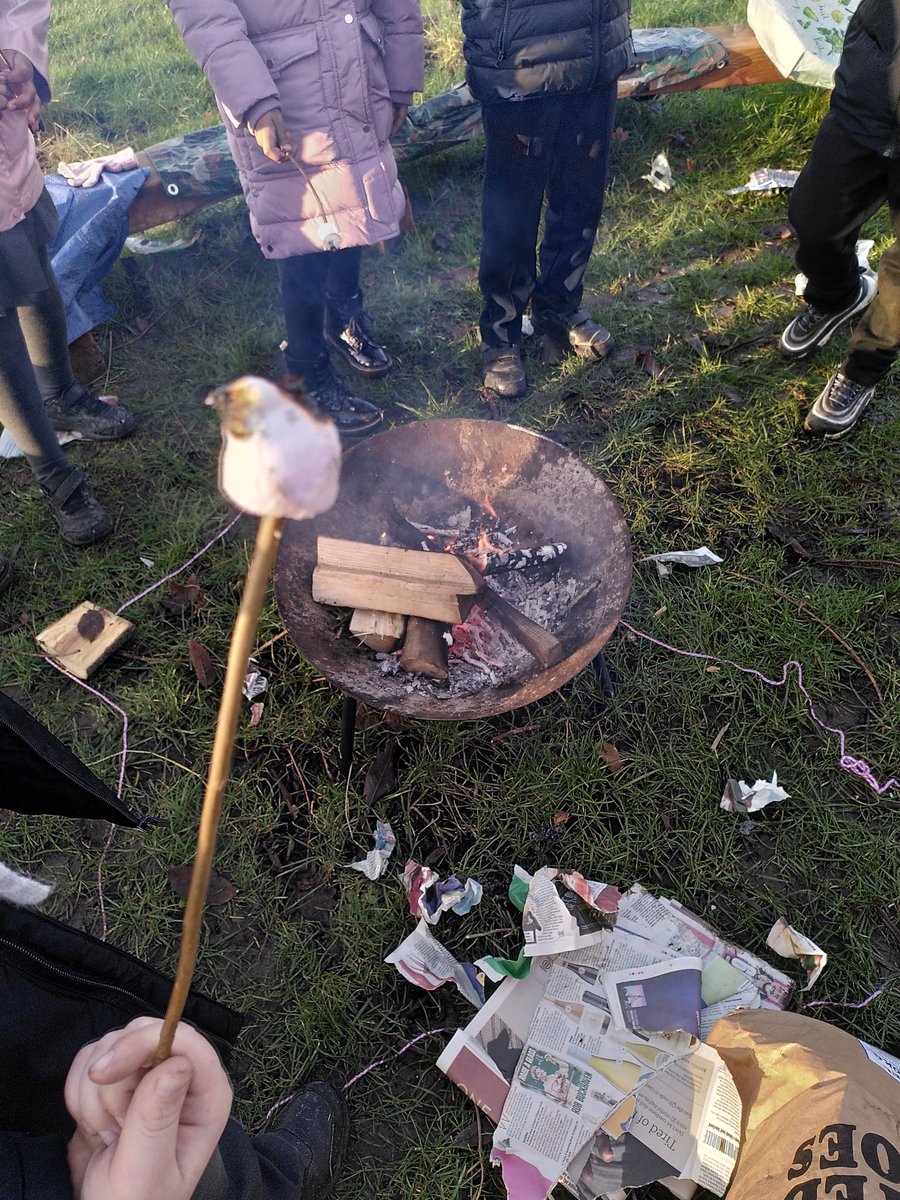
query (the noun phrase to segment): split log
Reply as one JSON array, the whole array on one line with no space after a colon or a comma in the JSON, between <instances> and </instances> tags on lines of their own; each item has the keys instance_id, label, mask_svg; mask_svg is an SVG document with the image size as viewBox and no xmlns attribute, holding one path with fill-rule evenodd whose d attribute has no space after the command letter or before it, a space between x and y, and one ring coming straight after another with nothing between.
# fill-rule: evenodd
<instances>
[{"instance_id":1,"label":"split log","mask_svg":"<svg viewBox=\"0 0 900 1200\"><path fill-rule=\"evenodd\" d=\"M351 634L371 649L377 652L387 653L395 649L404 635L406 619L403 615L375 610L358 608L353 612L349 628Z\"/></svg>"},{"instance_id":2,"label":"split log","mask_svg":"<svg viewBox=\"0 0 900 1200\"><path fill-rule=\"evenodd\" d=\"M446 627L438 622L410 616L407 626L406 637L399 658L399 665L405 671L438 680L448 680L448 645L443 635Z\"/></svg>"},{"instance_id":3,"label":"split log","mask_svg":"<svg viewBox=\"0 0 900 1200\"><path fill-rule=\"evenodd\" d=\"M317 565L312 575L312 596L317 603L354 609L365 608L411 616L425 617L448 624L458 624L470 608L471 596L459 596L454 590L420 581Z\"/></svg>"},{"instance_id":4,"label":"split log","mask_svg":"<svg viewBox=\"0 0 900 1200\"><path fill-rule=\"evenodd\" d=\"M459 595L474 594L476 587L465 567L453 554L437 555L429 552L377 545L319 536L317 543L317 566L358 572L370 575L383 575L416 582L428 587L433 586Z\"/></svg>"}]
</instances>

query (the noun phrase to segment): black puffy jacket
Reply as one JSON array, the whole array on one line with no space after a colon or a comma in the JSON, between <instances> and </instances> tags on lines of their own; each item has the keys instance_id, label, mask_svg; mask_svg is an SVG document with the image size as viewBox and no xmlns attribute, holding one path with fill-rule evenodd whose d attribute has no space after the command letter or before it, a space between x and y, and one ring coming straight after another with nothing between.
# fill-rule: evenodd
<instances>
[{"instance_id":1,"label":"black puffy jacket","mask_svg":"<svg viewBox=\"0 0 900 1200\"><path fill-rule=\"evenodd\" d=\"M463 0L464 55L467 63L466 78L472 93L484 103L526 99L533 96L556 93L583 93L612 83L634 62L629 20L631 0Z\"/></svg>"},{"instance_id":2,"label":"black puffy jacket","mask_svg":"<svg viewBox=\"0 0 900 1200\"><path fill-rule=\"evenodd\" d=\"M900 156L900 0L862 0L848 25L831 103L832 110L841 124L854 139L886 156Z\"/></svg>"}]
</instances>

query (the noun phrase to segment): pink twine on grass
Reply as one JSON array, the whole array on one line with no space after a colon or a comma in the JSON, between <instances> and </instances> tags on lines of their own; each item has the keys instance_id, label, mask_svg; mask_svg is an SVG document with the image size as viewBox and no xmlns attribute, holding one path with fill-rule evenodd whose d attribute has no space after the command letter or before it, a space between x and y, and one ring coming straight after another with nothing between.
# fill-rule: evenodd
<instances>
[{"instance_id":1,"label":"pink twine on grass","mask_svg":"<svg viewBox=\"0 0 900 1200\"><path fill-rule=\"evenodd\" d=\"M846 753L846 736L843 730L827 725L816 713L812 698L804 685L802 665L796 660L790 660L782 664L780 679L771 679L757 669L744 666L724 657L677 648L636 628L625 621L620 621L621 626L634 635L675 654L731 667L741 672L755 677L770 686L781 687L788 683L790 668L796 668L798 687L806 701L810 715L816 724L839 739L840 752L839 763L842 769L860 778L878 795L882 795L890 789L900 785L900 780L892 777L881 785L867 762Z\"/></svg>"},{"instance_id":2,"label":"pink twine on grass","mask_svg":"<svg viewBox=\"0 0 900 1200\"><path fill-rule=\"evenodd\" d=\"M884 993L888 985L886 983L879 988L862 1001L858 1002L842 1002L829 999L810 1001L800 1006L800 1012L805 1008L823 1006L823 1005L855 1009L861 1009L865 1007L878 997Z\"/></svg>"},{"instance_id":3,"label":"pink twine on grass","mask_svg":"<svg viewBox=\"0 0 900 1200\"><path fill-rule=\"evenodd\" d=\"M95 689L66 670L59 664L48 657L44 660L66 677L99 699L122 717L122 746L116 796L121 800L124 784L125 769L128 751L128 717L125 711L107 696ZM115 825L111 825L110 830L98 862L97 873L98 898L101 917L101 940L105 941L108 932L103 884L103 868L115 831Z\"/></svg>"},{"instance_id":4,"label":"pink twine on grass","mask_svg":"<svg viewBox=\"0 0 900 1200\"><path fill-rule=\"evenodd\" d=\"M116 611L116 615L120 615L127 608L148 595L183 571L205 553L231 530L244 513L238 512L227 525L218 532L213 538L182 565L125 602Z\"/></svg>"},{"instance_id":5,"label":"pink twine on grass","mask_svg":"<svg viewBox=\"0 0 900 1200\"><path fill-rule=\"evenodd\" d=\"M420 1041L428 1037L441 1033L453 1032L451 1027L438 1027L419 1034L397 1051L385 1057L371 1063L356 1074L342 1086L342 1091L346 1091L356 1082L375 1069L399 1058ZM264 1127L275 1113L295 1098L300 1092L294 1092L280 1100L270 1108L261 1122L253 1128L252 1133L258 1133Z\"/></svg>"}]
</instances>

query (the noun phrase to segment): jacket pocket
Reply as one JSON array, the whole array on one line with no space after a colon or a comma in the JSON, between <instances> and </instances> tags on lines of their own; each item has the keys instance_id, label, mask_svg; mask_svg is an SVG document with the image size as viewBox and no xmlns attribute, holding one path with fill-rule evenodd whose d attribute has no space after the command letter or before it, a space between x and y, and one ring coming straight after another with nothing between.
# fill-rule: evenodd
<instances>
[{"instance_id":1,"label":"jacket pocket","mask_svg":"<svg viewBox=\"0 0 900 1200\"><path fill-rule=\"evenodd\" d=\"M264 58L265 64L274 80L278 80L286 69L303 59L316 54L318 50L318 36L314 27L287 35L287 46L283 42L279 45L272 43L268 44L264 41L257 42L257 48Z\"/></svg>"}]
</instances>

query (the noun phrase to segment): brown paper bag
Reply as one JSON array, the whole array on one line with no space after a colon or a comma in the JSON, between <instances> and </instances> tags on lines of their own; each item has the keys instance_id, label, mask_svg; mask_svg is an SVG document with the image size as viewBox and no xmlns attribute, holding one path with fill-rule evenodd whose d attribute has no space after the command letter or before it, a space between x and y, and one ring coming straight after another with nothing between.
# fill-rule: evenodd
<instances>
[{"instance_id":1,"label":"brown paper bag","mask_svg":"<svg viewBox=\"0 0 900 1200\"><path fill-rule=\"evenodd\" d=\"M900 1200L900 1063L885 1058L887 1070L875 1064L855 1037L828 1024L794 1014L760 1009L740 1011L716 1023L708 1039L729 1067L743 1103L742 1146L727 1200Z\"/></svg>"}]
</instances>

